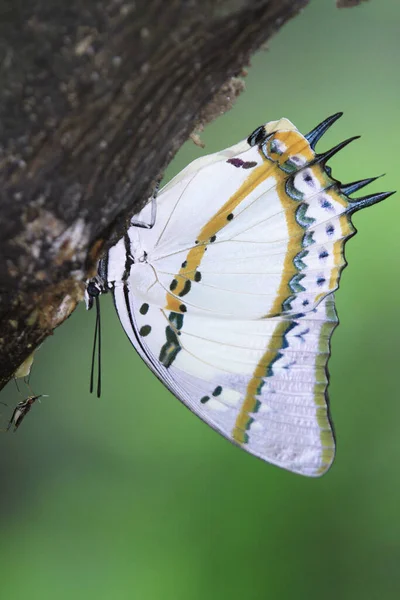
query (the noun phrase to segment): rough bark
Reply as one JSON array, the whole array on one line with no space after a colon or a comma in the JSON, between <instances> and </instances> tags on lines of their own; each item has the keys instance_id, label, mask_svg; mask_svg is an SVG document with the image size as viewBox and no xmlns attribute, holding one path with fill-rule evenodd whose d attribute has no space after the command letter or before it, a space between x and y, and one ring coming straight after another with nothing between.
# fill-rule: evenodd
<instances>
[{"instance_id":1,"label":"rough bark","mask_svg":"<svg viewBox=\"0 0 400 600\"><path fill-rule=\"evenodd\" d=\"M82 298L85 278L93 274L97 259L107 243L122 231L128 217L144 204L153 186L176 151L193 130L200 118L208 119L223 111L237 88L231 78L239 74L253 52L304 6L309 0L139 0L135 2L120 0L30 0L23 2L0 0L0 175L1 187L0 252L0 387L11 378L19 366L55 327L67 317Z\"/></svg>"}]
</instances>

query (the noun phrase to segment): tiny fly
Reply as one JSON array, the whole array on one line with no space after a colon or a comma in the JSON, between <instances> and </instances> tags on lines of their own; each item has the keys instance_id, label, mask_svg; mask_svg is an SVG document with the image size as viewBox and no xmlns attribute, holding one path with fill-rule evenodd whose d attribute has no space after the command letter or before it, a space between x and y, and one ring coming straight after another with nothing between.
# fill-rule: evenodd
<instances>
[{"instance_id":1,"label":"tiny fly","mask_svg":"<svg viewBox=\"0 0 400 600\"><path fill-rule=\"evenodd\" d=\"M14 425L14 433L16 431L31 408L35 401L44 396L45 395L31 395L24 400L20 401L15 408L12 415L7 428L7 432Z\"/></svg>"}]
</instances>

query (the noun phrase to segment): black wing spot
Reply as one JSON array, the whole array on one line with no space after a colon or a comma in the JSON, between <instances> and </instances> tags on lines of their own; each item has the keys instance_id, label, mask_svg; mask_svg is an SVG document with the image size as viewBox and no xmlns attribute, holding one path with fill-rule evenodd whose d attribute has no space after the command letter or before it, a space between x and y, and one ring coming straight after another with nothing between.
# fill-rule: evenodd
<instances>
[{"instance_id":1,"label":"black wing spot","mask_svg":"<svg viewBox=\"0 0 400 600\"><path fill-rule=\"evenodd\" d=\"M331 236L331 234L332 236L335 230L334 226L332 224L328 224L330 225L327 225L326 230L327 235Z\"/></svg>"},{"instance_id":2,"label":"black wing spot","mask_svg":"<svg viewBox=\"0 0 400 600\"><path fill-rule=\"evenodd\" d=\"M257 166L257 162L253 161L244 161L242 167L244 169L249 169L254 167Z\"/></svg>"},{"instance_id":3,"label":"black wing spot","mask_svg":"<svg viewBox=\"0 0 400 600\"><path fill-rule=\"evenodd\" d=\"M185 295L190 292L191 286L191 282L190 280L186 280L183 288L179 293L178 295L181 297Z\"/></svg>"},{"instance_id":4,"label":"black wing spot","mask_svg":"<svg viewBox=\"0 0 400 600\"><path fill-rule=\"evenodd\" d=\"M146 315L149 309L149 304L145 303L143 304L142 304L139 310L139 311L142 315Z\"/></svg>"},{"instance_id":5,"label":"black wing spot","mask_svg":"<svg viewBox=\"0 0 400 600\"><path fill-rule=\"evenodd\" d=\"M231 164L237 168L240 168L244 163L244 161L238 158L231 158L227 160L227 163Z\"/></svg>"},{"instance_id":6,"label":"black wing spot","mask_svg":"<svg viewBox=\"0 0 400 600\"><path fill-rule=\"evenodd\" d=\"M303 175L303 179L305 183L311 184L310 187L315 187L314 185L314 181L312 177L309 173L305 172Z\"/></svg>"},{"instance_id":7,"label":"black wing spot","mask_svg":"<svg viewBox=\"0 0 400 600\"><path fill-rule=\"evenodd\" d=\"M332 210L333 208L333 207L332 203L327 200L326 198L322 198L320 202L320 204L323 209Z\"/></svg>"},{"instance_id":8,"label":"black wing spot","mask_svg":"<svg viewBox=\"0 0 400 600\"><path fill-rule=\"evenodd\" d=\"M142 337L144 337L150 334L151 330L151 326L149 325L145 325L140 328L139 333Z\"/></svg>"}]
</instances>

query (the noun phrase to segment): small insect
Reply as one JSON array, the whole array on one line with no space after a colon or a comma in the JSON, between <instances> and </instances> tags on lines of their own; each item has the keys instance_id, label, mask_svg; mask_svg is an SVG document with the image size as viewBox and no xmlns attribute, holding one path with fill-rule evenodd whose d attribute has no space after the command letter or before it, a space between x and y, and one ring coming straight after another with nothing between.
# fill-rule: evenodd
<instances>
[{"instance_id":1,"label":"small insect","mask_svg":"<svg viewBox=\"0 0 400 600\"><path fill-rule=\"evenodd\" d=\"M32 390L29 383L31 373L31 369L34 357L34 353L32 353L20 366L14 373L14 380L18 393L23 397L24 395L21 391L18 383L18 379L22 379L28 390L29 396L23 398L15 407L6 429L0 429L1 432L6 432L14 425L14 433L18 429L26 415L30 410L35 401L43 397L48 397L45 394L35 395ZM9 406L5 402L0 402L5 406Z\"/></svg>"},{"instance_id":2,"label":"small insect","mask_svg":"<svg viewBox=\"0 0 400 600\"><path fill-rule=\"evenodd\" d=\"M44 396L45 395L32 395L18 403L14 410L7 427L7 432L13 425L15 433L30 410L35 401Z\"/></svg>"}]
</instances>

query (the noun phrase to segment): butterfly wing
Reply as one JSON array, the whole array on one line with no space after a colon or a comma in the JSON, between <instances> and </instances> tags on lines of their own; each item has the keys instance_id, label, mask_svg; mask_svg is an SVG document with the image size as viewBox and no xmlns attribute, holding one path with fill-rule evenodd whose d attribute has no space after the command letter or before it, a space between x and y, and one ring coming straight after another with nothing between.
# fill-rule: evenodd
<instances>
[{"instance_id":1,"label":"butterfly wing","mask_svg":"<svg viewBox=\"0 0 400 600\"><path fill-rule=\"evenodd\" d=\"M388 196L384 193L353 201L345 194L359 189L371 180L343 186L330 175L325 161L344 144L323 155L316 154L313 146L337 115L321 124L307 136L302 136L286 118L261 127L245 141L231 148L192 163L163 189L157 201L157 220L152 230L133 228L109 251L107 279L114 288L115 304L124 328L139 354L170 390L204 420L230 440L263 459L295 472L315 476L325 472L333 460L334 444L326 397L329 340L337 321L332 292L337 288L341 270L345 266L344 243L355 231L351 223L351 214L357 209Z\"/></svg>"}]
</instances>

